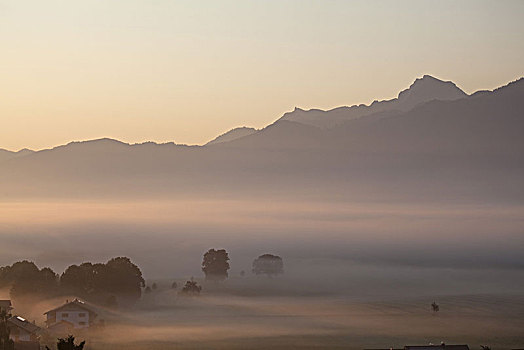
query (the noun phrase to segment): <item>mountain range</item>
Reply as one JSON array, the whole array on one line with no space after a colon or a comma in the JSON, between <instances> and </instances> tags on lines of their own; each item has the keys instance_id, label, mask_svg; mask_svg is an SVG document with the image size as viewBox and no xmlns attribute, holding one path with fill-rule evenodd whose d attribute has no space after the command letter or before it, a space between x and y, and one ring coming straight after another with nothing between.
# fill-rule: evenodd
<instances>
[{"instance_id":1,"label":"mountain range","mask_svg":"<svg viewBox=\"0 0 524 350\"><path fill-rule=\"evenodd\" d=\"M147 143L132 145L109 139L78 142L36 152L25 150L17 152L0 151L0 198L26 197L116 195L180 195L184 194L261 195L319 196L329 198L355 196L385 200L397 198L458 199L476 200L483 198L517 201L524 199L524 161L524 78L492 91L482 91L468 95L453 83L425 75L393 99L348 107L341 107L326 111L316 109L306 110L296 108L261 130L244 127L234 129L201 146Z\"/></svg>"}]
</instances>

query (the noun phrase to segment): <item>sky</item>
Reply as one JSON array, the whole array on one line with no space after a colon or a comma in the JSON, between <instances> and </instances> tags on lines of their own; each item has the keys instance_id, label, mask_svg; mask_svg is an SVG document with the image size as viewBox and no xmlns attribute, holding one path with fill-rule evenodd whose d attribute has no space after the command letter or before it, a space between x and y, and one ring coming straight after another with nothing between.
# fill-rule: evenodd
<instances>
[{"instance_id":1,"label":"sky","mask_svg":"<svg viewBox=\"0 0 524 350\"><path fill-rule=\"evenodd\" d=\"M376 99L392 98L423 74L430 74L445 80L451 80L468 93L481 89L492 89L524 76L524 1L434 1L240 0L236 1L118 0L69 1L63 0L0 0L0 148L15 150L23 148L44 149L72 141L109 137L132 143L148 141L201 144L234 127L241 126L264 127L295 107L328 109L343 105L369 103Z\"/></svg>"}]
</instances>

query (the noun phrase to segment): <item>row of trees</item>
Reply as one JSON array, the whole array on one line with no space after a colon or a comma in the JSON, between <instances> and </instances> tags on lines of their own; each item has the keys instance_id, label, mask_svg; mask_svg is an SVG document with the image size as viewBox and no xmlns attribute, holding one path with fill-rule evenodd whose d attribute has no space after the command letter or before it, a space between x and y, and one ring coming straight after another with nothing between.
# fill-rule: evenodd
<instances>
[{"instance_id":1,"label":"row of trees","mask_svg":"<svg viewBox=\"0 0 524 350\"><path fill-rule=\"evenodd\" d=\"M207 280L225 280L228 276L228 270L230 269L229 256L225 249L214 250L216 249L209 249L204 255L202 264L202 268ZM283 273L284 269L284 266L282 258L278 256L270 254L263 254L254 260L252 266L252 272L257 275L264 274L270 276L274 276Z\"/></svg>"},{"instance_id":2,"label":"row of trees","mask_svg":"<svg viewBox=\"0 0 524 350\"><path fill-rule=\"evenodd\" d=\"M210 249L203 255L202 269L207 280L218 281L228 278L230 266L229 262L230 260L228 253L225 249ZM254 260L252 266L252 272L257 275L264 274L268 276L274 276L283 273L284 264L282 258L278 256L270 254L263 254ZM187 281L180 292L183 295L195 295L200 294L202 287L198 285L191 277L191 280ZM148 294L157 289L156 283L153 283L151 287L146 287L145 292ZM176 289L178 284L174 281L170 289ZM244 276L244 271L242 271L240 275Z\"/></svg>"},{"instance_id":3,"label":"row of trees","mask_svg":"<svg viewBox=\"0 0 524 350\"><path fill-rule=\"evenodd\" d=\"M10 291L12 299L20 299L26 297L44 298L65 295L74 295L95 302L113 306L121 300L134 301L140 298L145 282L140 269L126 257L116 257L105 263L96 263L86 262L79 265L71 265L60 276L48 267L40 269L33 262L25 260L13 264L9 266L0 267L0 288L11 287ZM228 252L224 249L210 249L204 254L202 268L207 280L223 280L227 278L230 267ZM257 275L263 274L273 276L283 273L283 261L281 257L270 254L264 254L254 260L252 266L252 272ZM187 281L181 292L189 294L199 292L201 288L193 280Z\"/></svg>"},{"instance_id":4,"label":"row of trees","mask_svg":"<svg viewBox=\"0 0 524 350\"><path fill-rule=\"evenodd\" d=\"M118 257L110 260L106 263L94 263L87 262L80 265L70 265L60 277L51 269L47 267L40 269L32 262L26 260L14 263L10 266L0 267L0 287L10 287L10 294L13 299L28 297L50 297L64 295L74 295L89 300L106 303L114 304L117 298L132 301L141 297L141 289L145 284L142 274L138 266L133 263L126 257Z\"/></svg>"}]
</instances>

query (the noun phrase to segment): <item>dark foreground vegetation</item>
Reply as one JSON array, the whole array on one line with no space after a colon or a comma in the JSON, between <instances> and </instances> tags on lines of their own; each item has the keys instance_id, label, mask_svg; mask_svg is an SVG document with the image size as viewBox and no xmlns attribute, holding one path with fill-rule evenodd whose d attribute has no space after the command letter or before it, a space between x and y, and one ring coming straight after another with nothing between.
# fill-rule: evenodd
<instances>
[{"instance_id":1,"label":"dark foreground vegetation","mask_svg":"<svg viewBox=\"0 0 524 350\"><path fill-rule=\"evenodd\" d=\"M74 295L90 301L109 306L115 305L117 299L131 301L139 299L141 295L141 289L145 283L140 269L126 257L118 257L110 260L106 263L92 263L88 262L77 265L71 265L60 276L47 266L39 270L35 263L25 260L0 268L0 288L10 288L11 299L17 300L30 299L34 300L45 299L61 296Z\"/></svg>"},{"instance_id":2,"label":"dark foreground vegetation","mask_svg":"<svg viewBox=\"0 0 524 350\"><path fill-rule=\"evenodd\" d=\"M0 267L0 288L9 288L11 299L18 300L29 299L33 302L46 299L71 295L107 307L116 307L121 303L126 304L135 302L140 299L143 291L148 294L158 289L156 282L147 287L141 271L128 257L115 257L104 263L97 263L85 262L79 265L71 265L60 275L48 267L40 268L33 262L26 260L16 262L11 265ZM207 280L222 281L228 278L228 270L230 269L229 256L225 249L210 249L203 255L202 269ZM283 273L283 262L281 257L270 254L264 254L253 261L253 273L271 276ZM202 287L192 278L183 285L180 293L184 295L195 295L200 294ZM171 284L171 289L177 289L176 281Z\"/></svg>"}]
</instances>

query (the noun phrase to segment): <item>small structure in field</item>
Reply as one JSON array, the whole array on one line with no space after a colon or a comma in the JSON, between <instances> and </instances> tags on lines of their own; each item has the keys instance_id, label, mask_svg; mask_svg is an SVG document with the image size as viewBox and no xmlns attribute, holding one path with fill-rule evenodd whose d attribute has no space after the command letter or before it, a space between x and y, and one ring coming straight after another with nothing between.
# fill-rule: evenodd
<instances>
[{"instance_id":1,"label":"small structure in field","mask_svg":"<svg viewBox=\"0 0 524 350\"><path fill-rule=\"evenodd\" d=\"M434 301L431 305L431 306L433 313L437 313L439 310L440 309L438 304Z\"/></svg>"},{"instance_id":2,"label":"small structure in field","mask_svg":"<svg viewBox=\"0 0 524 350\"><path fill-rule=\"evenodd\" d=\"M38 342L39 333L43 330L35 324L28 321L24 318L19 316L12 316L7 320L7 324L10 331L10 337L13 341L18 342Z\"/></svg>"},{"instance_id":3,"label":"small structure in field","mask_svg":"<svg viewBox=\"0 0 524 350\"><path fill-rule=\"evenodd\" d=\"M93 325L97 315L94 309L86 304L85 302L78 299L75 299L69 302L67 299L65 304L43 314L47 316L46 324L48 329L52 330L61 331L69 329L77 329L88 328Z\"/></svg>"}]
</instances>

